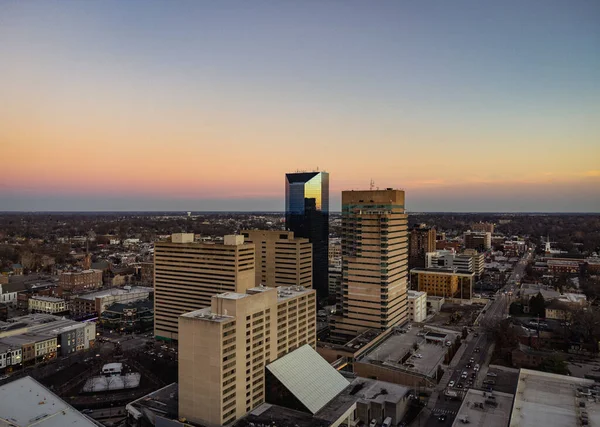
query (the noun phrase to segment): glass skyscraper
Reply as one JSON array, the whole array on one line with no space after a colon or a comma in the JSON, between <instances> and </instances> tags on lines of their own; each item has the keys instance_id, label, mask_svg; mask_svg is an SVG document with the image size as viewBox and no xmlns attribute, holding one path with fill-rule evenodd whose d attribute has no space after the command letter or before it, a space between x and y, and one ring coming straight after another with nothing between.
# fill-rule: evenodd
<instances>
[{"instance_id":1,"label":"glass skyscraper","mask_svg":"<svg viewBox=\"0 0 600 427\"><path fill-rule=\"evenodd\" d=\"M319 299L328 297L328 248L329 226L329 174L325 172L301 172L286 174L285 200L286 228L294 232L295 236L308 238L312 244L313 256L313 287L316 291Z\"/></svg>"}]
</instances>

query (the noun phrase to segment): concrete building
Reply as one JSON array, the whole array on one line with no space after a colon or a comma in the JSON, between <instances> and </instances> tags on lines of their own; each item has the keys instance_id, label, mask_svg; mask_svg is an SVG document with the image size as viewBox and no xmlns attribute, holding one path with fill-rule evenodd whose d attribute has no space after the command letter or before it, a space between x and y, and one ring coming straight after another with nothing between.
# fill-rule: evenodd
<instances>
[{"instance_id":1,"label":"concrete building","mask_svg":"<svg viewBox=\"0 0 600 427\"><path fill-rule=\"evenodd\" d=\"M342 315L332 317L332 333L338 336L353 337L370 328L385 329L406 321L408 317L407 310L407 254L408 250L407 217L405 210L405 191L390 189L365 191L342 191L342 241L343 263L342 294L341 303Z\"/></svg>"},{"instance_id":2,"label":"concrete building","mask_svg":"<svg viewBox=\"0 0 600 427\"><path fill-rule=\"evenodd\" d=\"M328 257L328 261L329 265L336 264L337 260L341 260L342 255L341 242L341 238L330 238L329 240Z\"/></svg>"},{"instance_id":3,"label":"concrete building","mask_svg":"<svg viewBox=\"0 0 600 427\"><path fill-rule=\"evenodd\" d=\"M477 250L471 249L465 249L462 254L464 256L470 256L472 261L472 270L468 270L474 273L476 278L480 278L484 272L485 260L485 256L483 253L479 253Z\"/></svg>"},{"instance_id":4,"label":"concrete building","mask_svg":"<svg viewBox=\"0 0 600 427\"><path fill-rule=\"evenodd\" d=\"M487 250L491 248L491 233L487 232L478 232L468 231L463 234L464 240L464 245L465 249L475 249L479 251L483 251Z\"/></svg>"},{"instance_id":5,"label":"concrete building","mask_svg":"<svg viewBox=\"0 0 600 427\"><path fill-rule=\"evenodd\" d=\"M0 369L4 369L8 368L10 370L12 366L19 365L22 361L22 352L21 347L17 346L13 346L0 342Z\"/></svg>"},{"instance_id":6,"label":"concrete building","mask_svg":"<svg viewBox=\"0 0 600 427\"><path fill-rule=\"evenodd\" d=\"M592 427L600 425L600 405L597 401L600 391L594 380L573 377L525 369L521 369L517 388L511 414L509 427L539 427L588 426Z\"/></svg>"},{"instance_id":7,"label":"concrete building","mask_svg":"<svg viewBox=\"0 0 600 427\"><path fill-rule=\"evenodd\" d=\"M427 316L427 294L424 292L409 290L408 293L408 310L409 320L412 322L423 322Z\"/></svg>"},{"instance_id":8,"label":"concrete building","mask_svg":"<svg viewBox=\"0 0 600 427\"><path fill-rule=\"evenodd\" d=\"M155 335L161 339L178 339L178 317L185 313L210 306L212 296L225 292L235 292L244 293L255 285L255 249L253 244L245 243L243 236L225 236L222 243L194 243L194 235L186 233L172 234L170 242L155 242L154 272L155 276Z\"/></svg>"},{"instance_id":9,"label":"concrete building","mask_svg":"<svg viewBox=\"0 0 600 427\"><path fill-rule=\"evenodd\" d=\"M468 249L460 254L456 253L452 248L448 250L437 250L433 252L428 252L425 256L425 268L442 268L455 269L464 272L474 272L476 277L480 277L483 274L484 268L485 257L483 253L480 253L473 249Z\"/></svg>"},{"instance_id":10,"label":"concrete building","mask_svg":"<svg viewBox=\"0 0 600 427\"><path fill-rule=\"evenodd\" d=\"M241 233L249 244L255 244L255 283L270 287L283 286L301 286L307 288L312 288L312 245L307 238L294 237L294 233L289 231L271 230L245 230Z\"/></svg>"},{"instance_id":11,"label":"concrete building","mask_svg":"<svg viewBox=\"0 0 600 427\"><path fill-rule=\"evenodd\" d=\"M265 366L272 361L305 344L316 347L316 292L302 287L269 288L260 286L243 293L229 292L213 296L209 307L179 316L179 416L191 421L216 426L231 423L265 401Z\"/></svg>"},{"instance_id":12,"label":"concrete building","mask_svg":"<svg viewBox=\"0 0 600 427\"><path fill-rule=\"evenodd\" d=\"M429 227L424 224L417 224L410 230L409 239L409 254L410 265L414 267L423 267L425 260L425 253L436 251L436 231L435 227Z\"/></svg>"},{"instance_id":13,"label":"concrete building","mask_svg":"<svg viewBox=\"0 0 600 427\"><path fill-rule=\"evenodd\" d=\"M472 389L467 391L460 408L452 425L454 427L463 426L467 424L471 424L475 426L496 427L506 427L509 421L512 404L514 395L495 391L494 392Z\"/></svg>"},{"instance_id":14,"label":"concrete building","mask_svg":"<svg viewBox=\"0 0 600 427\"><path fill-rule=\"evenodd\" d=\"M78 272L65 272L60 275L59 280L59 292L62 294L70 294L68 295L76 294L101 288L103 284L103 275L101 270L90 269Z\"/></svg>"},{"instance_id":15,"label":"concrete building","mask_svg":"<svg viewBox=\"0 0 600 427\"><path fill-rule=\"evenodd\" d=\"M437 296L447 298L471 299L474 281L474 273L462 272L457 270L445 269L411 269L411 284L417 284L417 291L426 292L428 296Z\"/></svg>"},{"instance_id":16,"label":"concrete building","mask_svg":"<svg viewBox=\"0 0 600 427\"><path fill-rule=\"evenodd\" d=\"M97 423L76 410L31 377L27 376L0 386L0 425L20 427L24 426L49 427L69 426L86 427L98 427Z\"/></svg>"},{"instance_id":17,"label":"concrete building","mask_svg":"<svg viewBox=\"0 0 600 427\"><path fill-rule=\"evenodd\" d=\"M63 313L67 311L67 307L65 299L53 297L47 296L31 296L28 301L28 308L29 312L36 313L46 313L50 314Z\"/></svg>"},{"instance_id":18,"label":"concrete building","mask_svg":"<svg viewBox=\"0 0 600 427\"><path fill-rule=\"evenodd\" d=\"M153 286L154 284L154 263L150 262L142 262L141 265L141 283L144 285L149 286Z\"/></svg>"},{"instance_id":19,"label":"concrete building","mask_svg":"<svg viewBox=\"0 0 600 427\"><path fill-rule=\"evenodd\" d=\"M70 312L73 318L84 318L92 316L100 316L107 307L115 303L121 303L126 304L128 303L147 299L152 297L154 292L154 288L135 286L126 286L122 288L117 288L107 289L79 295L70 301Z\"/></svg>"}]
</instances>

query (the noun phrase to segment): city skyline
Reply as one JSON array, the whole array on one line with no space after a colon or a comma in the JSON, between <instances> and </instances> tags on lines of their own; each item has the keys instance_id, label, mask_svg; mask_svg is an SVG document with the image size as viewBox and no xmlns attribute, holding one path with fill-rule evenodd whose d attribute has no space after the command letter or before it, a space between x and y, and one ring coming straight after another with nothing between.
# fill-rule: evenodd
<instances>
[{"instance_id":1,"label":"city skyline","mask_svg":"<svg viewBox=\"0 0 600 427\"><path fill-rule=\"evenodd\" d=\"M0 145L4 159L0 190L0 211L284 211L284 174L295 169L319 169L330 172L331 212L341 211L341 191L368 189L371 178L379 188L402 188L407 192L407 211L502 212L600 212L600 130L595 123L600 114L598 81L600 29L597 24L600 4L582 0L568 3L555 1L507 2L484 5L474 1L405 3L381 1L376 8L359 2L307 4L230 3L224 4L181 2L177 7L161 2L5 2L0 5L0 52L4 65L0 89Z\"/></svg>"}]
</instances>

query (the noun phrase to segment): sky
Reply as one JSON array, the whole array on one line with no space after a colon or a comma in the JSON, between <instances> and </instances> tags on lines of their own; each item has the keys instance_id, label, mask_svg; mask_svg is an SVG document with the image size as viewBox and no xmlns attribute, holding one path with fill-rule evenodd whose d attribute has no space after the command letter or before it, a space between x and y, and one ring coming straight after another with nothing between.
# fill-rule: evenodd
<instances>
[{"instance_id":1,"label":"sky","mask_svg":"<svg viewBox=\"0 0 600 427\"><path fill-rule=\"evenodd\" d=\"M0 1L0 211L192 210L263 211L284 210L284 173L318 168L330 172L331 211L339 211L341 190L368 189L372 179L377 187L405 188L408 211L600 212L600 3L596 0L461 1L257 1Z\"/></svg>"}]
</instances>

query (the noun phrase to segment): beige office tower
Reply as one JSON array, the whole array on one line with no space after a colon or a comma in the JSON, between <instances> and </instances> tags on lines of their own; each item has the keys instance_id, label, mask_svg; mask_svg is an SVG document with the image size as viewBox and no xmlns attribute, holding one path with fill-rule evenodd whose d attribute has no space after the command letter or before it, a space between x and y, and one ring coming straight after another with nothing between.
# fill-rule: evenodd
<instances>
[{"instance_id":1,"label":"beige office tower","mask_svg":"<svg viewBox=\"0 0 600 427\"><path fill-rule=\"evenodd\" d=\"M391 189L364 191L342 191L342 288L340 305L343 316L334 318L332 327L334 335L348 337L357 335L369 328L386 329L407 320L407 257L408 247L407 216L404 205L405 197L404 191Z\"/></svg>"},{"instance_id":2,"label":"beige office tower","mask_svg":"<svg viewBox=\"0 0 600 427\"><path fill-rule=\"evenodd\" d=\"M279 286L300 286L312 289L312 245L307 238L294 237L294 233L289 231L244 230L242 234L246 241L255 245L256 270L256 285L261 284L272 287Z\"/></svg>"},{"instance_id":3,"label":"beige office tower","mask_svg":"<svg viewBox=\"0 0 600 427\"><path fill-rule=\"evenodd\" d=\"M211 427L229 424L265 401L265 365L307 343L316 348L316 291L300 287L289 287L271 288L260 286L243 293L226 293L213 296L211 307L184 314L179 317L179 400L179 418Z\"/></svg>"},{"instance_id":4,"label":"beige office tower","mask_svg":"<svg viewBox=\"0 0 600 427\"><path fill-rule=\"evenodd\" d=\"M178 340L178 317L185 313L210 306L212 296L228 291L235 292L243 292L255 286L255 267L254 244L244 243L243 236L225 236L222 243L194 243L194 234L184 233L172 234L171 242L155 242L154 279L155 337L163 339Z\"/></svg>"}]
</instances>

